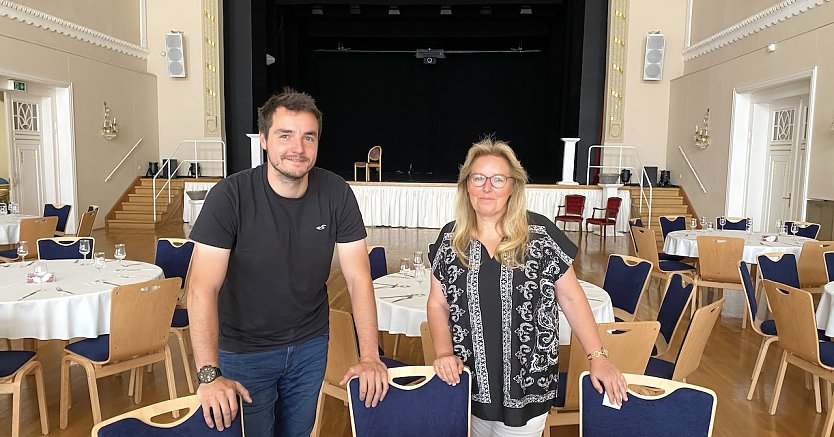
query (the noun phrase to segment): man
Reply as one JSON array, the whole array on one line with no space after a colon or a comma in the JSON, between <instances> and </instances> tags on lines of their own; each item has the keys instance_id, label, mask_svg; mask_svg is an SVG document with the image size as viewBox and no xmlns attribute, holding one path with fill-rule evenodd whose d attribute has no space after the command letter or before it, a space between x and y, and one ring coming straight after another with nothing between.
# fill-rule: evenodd
<instances>
[{"instance_id":1,"label":"man","mask_svg":"<svg viewBox=\"0 0 834 437\"><path fill-rule=\"evenodd\" d=\"M330 272L334 243L351 298L360 346L360 362L349 370L343 383L353 376L360 376L360 391L367 405L374 406L387 394L387 369L380 360L377 347L377 321L365 239L366 233L356 199L345 181L333 173L314 167L322 124L322 116L311 96L288 90L271 98L259 109L258 122L261 147L267 152L268 164L234 174L217 184L210 192L189 237L196 241L189 291L189 313L192 341L200 385L197 392L203 407L206 423L222 431L238 413L237 394L249 405L244 406L246 433L255 436L309 436L313 425L318 394L325 372L329 326L329 309L326 282Z\"/></svg>"}]
</instances>

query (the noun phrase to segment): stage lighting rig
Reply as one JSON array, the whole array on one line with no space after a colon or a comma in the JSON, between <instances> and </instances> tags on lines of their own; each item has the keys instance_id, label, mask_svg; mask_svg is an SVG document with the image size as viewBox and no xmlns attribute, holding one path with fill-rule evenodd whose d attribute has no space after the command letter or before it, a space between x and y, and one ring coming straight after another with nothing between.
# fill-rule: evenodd
<instances>
[{"instance_id":1,"label":"stage lighting rig","mask_svg":"<svg viewBox=\"0 0 834 437\"><path fill-rule=\"evenodd\" d=\"M417 59L422 59L423 63L427 65L435 65L438 59L445 59L445 54L443 49L430 49L418 49L414 52Z\"/></svg>"}]
</instances>

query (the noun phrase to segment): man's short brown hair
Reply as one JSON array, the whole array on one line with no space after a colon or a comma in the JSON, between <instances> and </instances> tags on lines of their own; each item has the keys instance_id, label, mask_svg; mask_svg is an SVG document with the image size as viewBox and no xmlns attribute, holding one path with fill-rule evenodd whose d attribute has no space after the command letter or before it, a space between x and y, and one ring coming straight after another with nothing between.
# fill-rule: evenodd
<instances>
[{"instance_id":1,"label":"man's short brown hair","mask_svg":"<svg viewBox=\"0 0 834 437\"><path fill-rule=\"evenodd\" d=\"M267 100L262 106L258 108L258 128L260 133L263 133L265 138L268 138L269 131L273 122L273 115L276 110L281 107L293 112L307 112L312 114L316 117L318 124L318 135L321 136L322 128L322 113L317 107L314 98L306 93L300 92L288 87L283 89L282 93L274 95Z\"/></svg>"}]
</instances>

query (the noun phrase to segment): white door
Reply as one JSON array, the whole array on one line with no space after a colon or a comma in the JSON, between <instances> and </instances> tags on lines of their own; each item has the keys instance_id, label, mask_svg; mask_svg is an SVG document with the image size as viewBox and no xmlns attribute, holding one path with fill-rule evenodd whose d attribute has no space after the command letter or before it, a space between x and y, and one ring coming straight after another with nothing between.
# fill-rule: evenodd
<instances>
[{"instance_id":1,"label":"white door","mask_svg":"<svg viewBox=\"0 0 834 437\"><path fill-rule=\"evenodd\" d=\"M767 151L764 205L765 226L764 231L775 231L776 220L798 220L801 209L801 202L796 198L797 194L804 192L805 164L805 129L806 99L802 97L771 104L770 109L769 137Z\"/></svg>"},{"instance_id":2,"label":"white door","mask_svg":"<svg viewBox=\"0 0 834 437\"><path fill-rule=\"evenodd\" d=\"M43 117L41 113L41 99L12 96L10 100L10 107L12 134L12 161L11 199L20 204L21 213L38 216L42 214L43 196L43 137L42 133L43 123Z\"/></svg>"},{"instance_id":3,"label":"white door","mask_svg":"<svg viewBox=\"0 0 834 437\"><path fill-rule=\"evenodd\" d=\"M764 211L766 211L766 223L762 230L766 232L772 232L776 230L775 226L778 220L789 216L791 197L790 189L792 178L792 153L790 149L785 147L779 148L774 147L770 149L768 156L768 163L767 167L768 175L767 184L765 188L765 202Z\"/></svg>"}]
</instances>

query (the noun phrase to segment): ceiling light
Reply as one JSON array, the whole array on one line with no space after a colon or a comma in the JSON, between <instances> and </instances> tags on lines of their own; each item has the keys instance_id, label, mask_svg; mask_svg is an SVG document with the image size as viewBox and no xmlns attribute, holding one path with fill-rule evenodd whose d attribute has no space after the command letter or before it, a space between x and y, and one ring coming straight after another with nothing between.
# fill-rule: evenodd
<instances>
[{"instance_id":1,"label":"ceiling light","mask_svg":"<svg viewBox=\"0 0 834 437\"><path fill-rule=\"evenodd\" d=\"M440 15L452 15L452 11L450 7L451 6L442 6L440 11Z\"/></svg>"},{"instance_id":2,"label":"ceiling light","mask_svg":"<svg viewBox=\"0 0 834 437\"><path fill-rule=\"evenodd\" d=\"M397 6L390 6L389 9L388 14L391 15L400 15L400 11Z\"/></svg>"},{"instance_id":3,"label":"ceiling light","mask_svg":"<svg viewBox=\"0 0 834 437\"><path fill-rule=\"evenodd\" d=\"M532 8L529 6L524 5L520 10L520 15L532 15Z\"/></svg>"},{"instance_id":4,"label":"ceiling light","mask_svg":"<svg viewBox=\"0 0 834 437\"><path fill-rule=\"evenodd\" d=\"M323 10L321 6L313 6L312 11L312 15L324 15L323 12Z\"/></svg>"},{"instance_id":5,"label":"ceiling light","mask_svg":"<svg viewBox=\"0 0 834 437\"><path fill-rule=\"evenodd\" d=\"M351 5L350 8L350 14L353 15L361 15L361 10L359 5Z\"/></svg>"}]
</instances>

